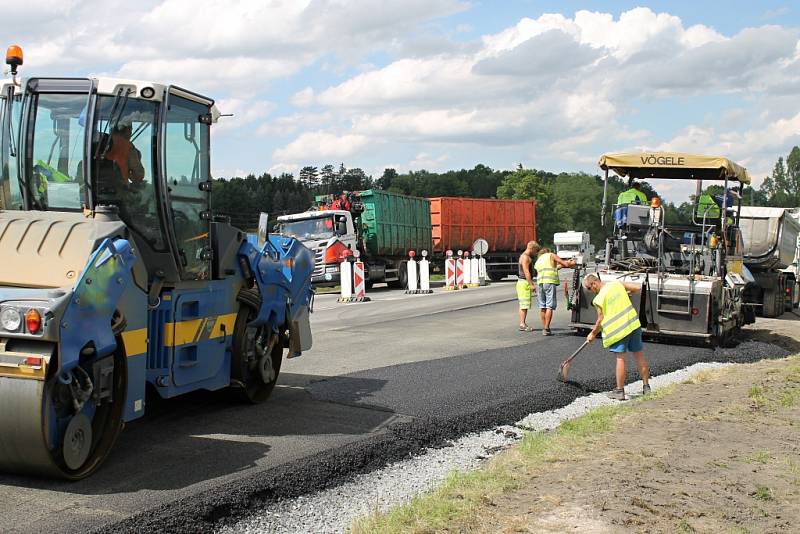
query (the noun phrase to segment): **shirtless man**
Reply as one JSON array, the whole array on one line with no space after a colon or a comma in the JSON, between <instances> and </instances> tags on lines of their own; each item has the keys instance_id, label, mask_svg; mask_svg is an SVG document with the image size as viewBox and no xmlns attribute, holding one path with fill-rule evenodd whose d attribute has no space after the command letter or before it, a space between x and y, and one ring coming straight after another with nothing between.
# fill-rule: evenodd
<instances>
[{"instance_id":1,"label":"shirtless man","mask_svg":"<svg viewBox=\"0 0 800 534\"><path fill-rule=\"evenodd\" d=\"M521 255L518 262L518 280L516 285L516 289L519 302L519 331L532 332L534 328L527 326L527 313L531 306L532 296L532 292L535 287L532 275L532 268L533 262L532 258L536 256L540 248L539 244L535 241L529 241L525 250Z\"/></svg>"}]
</instances>

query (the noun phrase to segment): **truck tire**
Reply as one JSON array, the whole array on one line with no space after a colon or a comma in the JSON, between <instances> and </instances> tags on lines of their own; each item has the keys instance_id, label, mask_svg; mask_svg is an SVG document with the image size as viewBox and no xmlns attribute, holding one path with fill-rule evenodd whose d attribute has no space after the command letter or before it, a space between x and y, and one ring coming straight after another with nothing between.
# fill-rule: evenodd
<instances>
[{"instance_id":1,"label":"truck tire","mask_svg":"<svg viewBox=\"0 0 800 534\"><path fill-rule=\"evenodd\" d=\"M387 283L390 288L397 289L406 289L408 286L408 272L407 268L406 261L402 261L399 265L398 270L398 279Z\"/></svg>"},{"instance_id":2,"label":"truck tire","mask_svg":"<svg viewBox=\"0 0 800 534\"><path fill-rule=\"evenodd\" d=\"M487 269L486 275L490 281L498 281L505 277L506 275L501 271Z\"/></svg>"},{"instance_id":3,"label":"truck tire","mask_svg":"<svg viewBox=\"0 0 800 534\"><path fill-rule=\"evenodd\" d=\"M762 315L766 318L773 318L778 316L781 314L783 307L783 302L782 300L783 296L781 292L775 289L764 290L763 297Z\"/></svg>"}]
</instances>

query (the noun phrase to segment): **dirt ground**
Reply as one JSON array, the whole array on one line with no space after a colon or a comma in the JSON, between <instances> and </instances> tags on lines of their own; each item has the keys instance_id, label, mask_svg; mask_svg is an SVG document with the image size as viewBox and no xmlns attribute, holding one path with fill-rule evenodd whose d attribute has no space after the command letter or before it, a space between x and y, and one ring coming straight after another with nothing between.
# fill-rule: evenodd
<instances>
[{"instance_id":1,"label":"dirt ground","mask_svg":"<svg viewBox=\"0 0 800 534\"><path fill-rule=\"evenodd\" d=\"M797 357L786 360L773 360L702 374L689 383L678 385L673 393L645 402L618 418L613 432L591 438L587 444L538 470L523 487L482 507L479 532L797 532L800 522L800 361ZM800 335L800 321L791 321L767 328L764 323L754 337L778 335L787 346Z\"/></svg>"}]
</instances>

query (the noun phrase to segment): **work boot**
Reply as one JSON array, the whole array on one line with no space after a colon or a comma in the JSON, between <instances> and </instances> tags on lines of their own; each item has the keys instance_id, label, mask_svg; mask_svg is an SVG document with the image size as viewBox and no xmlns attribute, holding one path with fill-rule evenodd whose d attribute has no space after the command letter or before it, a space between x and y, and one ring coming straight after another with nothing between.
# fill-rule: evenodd
<instances>
[{"instance_id":1,"label":"work boot","mask_svg":"<svg viewBox=\"0 0 800 534\"><path fill-rule=\"evenodd\" d=\"M624 389L614 389L614 390L608 393L608 397L613 400L623 401L626 400L625 393Z\"/></svg>"},{"instance_id":2,"label":"work boot","mask_svg":"<svg viewBox=\"0 0 800 534\"><path fill-rule=\"evenodd\" d=\"M646 395L650 393L651 392L651 388L649 384L644 384L643 387L642 395Z\"/></svg>"}]
</instances>

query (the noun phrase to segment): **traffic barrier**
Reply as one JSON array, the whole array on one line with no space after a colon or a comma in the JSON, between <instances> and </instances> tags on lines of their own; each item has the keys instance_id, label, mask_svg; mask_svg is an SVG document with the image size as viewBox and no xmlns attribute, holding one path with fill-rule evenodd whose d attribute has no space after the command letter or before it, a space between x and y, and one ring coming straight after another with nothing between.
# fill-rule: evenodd
<instances>
[{"instance_id":1,"label":"traffic barrier","mask_svg":"<svg viewBox=\"0 0 800 534\"><path fill-rule=\"evenodd\" d=\"M457 289L456 282L456 260L453 256L453 252L449 249L446 253L445 268L445 290L453 290Z\"/></svg>"},{"instance_id":2,"label":"traffic barrier","mask_svg":"<svg viewBox=\"0 0 800 534\"><path fill-rule=\"evenodd\" d=\"M470 264L470 270L469 287L478 287L481 285L479 275L480 264L479 260L475 255L469 260Z\"/></svg>"},{"instance_id":3,"label":"traffic barrier","mask_svg":"<svg viewBox=\"0 0 800 534\"><path fill-rule=\"evenodd\" d=\"M370 299L366 295L365 272L364 263L357 259L353 264L353 277L354 281L353 288L353 298L360 302L369 301Z\"/></svg>"},{"instance_id":4,"label":"traffic barrier","mask_svg":"<svg viewBox=\"0 0 800 534\"><path fill-rule=\"evenodd\" d=\"M410 251L409 255L411 259L407 262L408 268L408 288L406 291L407 294L429 294L433 292L430 288L429 265L427 258L427 251L422 250L422 259L418 262L414 261L415 251Z\"/></svg>"},{"instance_id":5,"label":"traffic barrier","mask_svg":"<svg viewBox=\"0 0 800 534\"><path fill-rule=\"evenodd\" d=\"M418 287L417 270L417 264L415 260L415 251L411 250L413 251L409 251L409 259L406 263L407 273L407 282L406 293L411 294L416 293Z\"/></svg>"},{"instance_id":6,"label":"traffic barrier","mask_svg":"<svg viewBox=\"0 0 800 534\"><path fill-rule=\"evenodd\" d=\"M340 265L340 297L337 301L341 303L369 302L370 298L366 296L365 269L364 263L359 260L360 252L357 250L352 254L355 261L351 262L346 256Z\"/></svg>"},{"instance_id":7,"label":"traffic barrier","mask_svg":"<svg viewBox=\"0 0 800 534\"><path fill-rule=\"evenodd\" d=\"M487 276L486 266L486 262L485 258L481 257L479 259L479 283L482 287L488 285Z\"/></svg>"},{"instance_id":8,"label":"traffic barrier","mask_svg":"<svg viewBox=\"0 0 800 534\"><path fill-rule=\"evenodd\" d=\"M455 287L458 289L462 288L463 284L463 266L464 264L462 256L463 253L460 249L457 254L455 273Z\"/></svg>"},{"instance_id":9,"label":"traffic barrier","mask_svg":"<svg viewBox=\"0 0 800 534\"><path fill-rule=\"evenodd\" d=\"M337 302L349 302L352 297L352 265L345 256L340 265L340 296Z\"/></svg>"},{"instance_id":10,"label":"traffic barrier","mask_svg":"<svg viewBox=\"0 0 800 534\"><path fill-rule=\"evenodd\" d=\"M430 287L430 263L427 258L427 251L423 249L422 254L422 259L419 263L420 287L419 292L425 294L429 294L434 292Z\"/></svg>"},{"instance_id":11,"label":"traffic barrier","mask_svg":"<svg viewBox=\"0 0 800 534\"><path fill-rule=\"evenodd\" d=\"M465 288L470 287L471 273L471 261L469 257L469 252L464 252L464 257L462 271L463 269L463 278L462 283L460 287Z\"/></svg>"}]
</instances>

